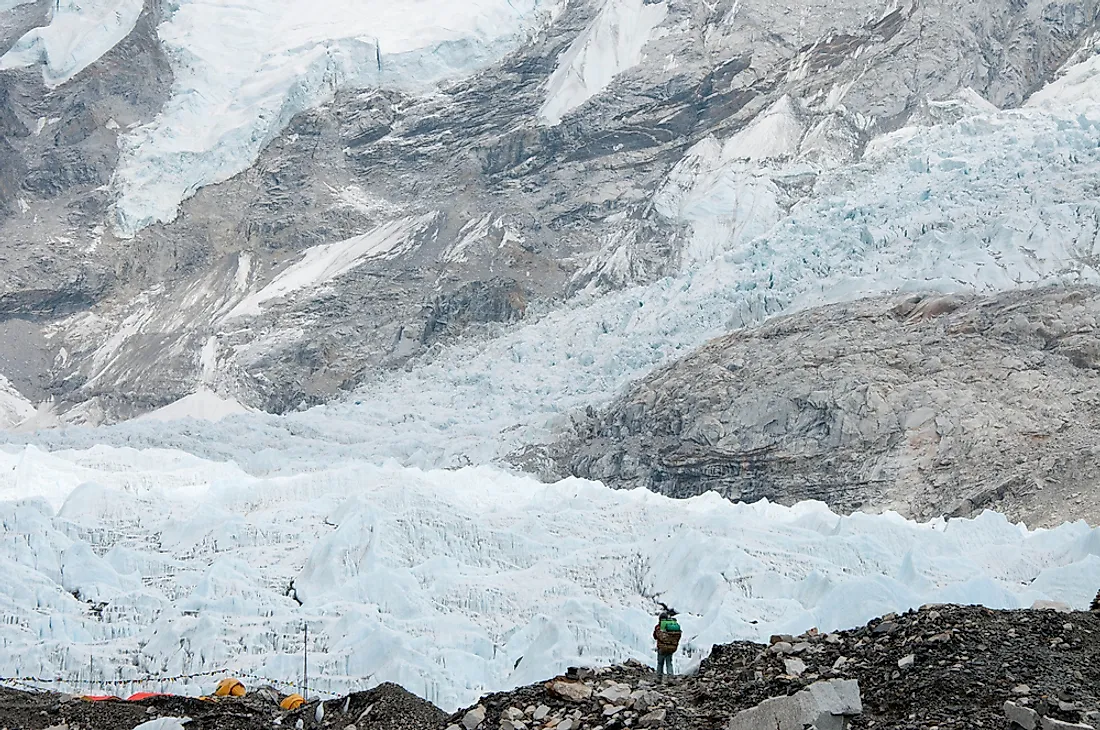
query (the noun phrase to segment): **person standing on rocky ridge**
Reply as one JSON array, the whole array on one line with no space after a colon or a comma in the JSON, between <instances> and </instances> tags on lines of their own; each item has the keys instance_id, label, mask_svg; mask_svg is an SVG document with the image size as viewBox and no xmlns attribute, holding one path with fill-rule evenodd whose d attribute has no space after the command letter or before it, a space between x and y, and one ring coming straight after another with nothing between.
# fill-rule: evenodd
<instances>
[{"instance_id":1,"label":"person standing on rocky ridge","mask_svg":"<svg viewBox=\"0 0 1100 730\"><path fill-rule=\"evenodd\" d=\"M660 614L658 624L654 627L653 636L657 643L657 653L658 657L657 668L658 677L663 683L666 669L669 676L673 674L672 656L677 651L681 635L681 630L678 622L675 617L677 612L670 610L665 610Z\"/></svg>"}]
</instances>

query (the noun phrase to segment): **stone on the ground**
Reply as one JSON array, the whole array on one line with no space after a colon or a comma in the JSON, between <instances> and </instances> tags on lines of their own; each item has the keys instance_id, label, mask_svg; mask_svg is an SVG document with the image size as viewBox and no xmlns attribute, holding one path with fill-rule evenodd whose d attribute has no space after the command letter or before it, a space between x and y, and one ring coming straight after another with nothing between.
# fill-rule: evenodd
<instances>
[{"instance_id":1,"label":"stone on the ground","mask_svg":"<svg viewBox=\"0 0 1100 730\"><path fill-rule=\"evenodd\" d=\"M726 730L758 730L765 727L777 730L801 730L807 725L813 725L819 730L840 730L846 726L849 718L863 712L858 683L854 680L827 680L813 683L803 690L791 696L774 697L735 715L726 726Z\"/></svg>"},{"instance_id":2,"label":"stone on the ground","mask_svg":"<svg viewBox=\"0 0 1100 730\"><path fill-rule=\"evenodd\" d=\"M637 725L644 728L651 727L656 727L665 721L668 712L663 708L661 709L653 710L640 718Z\"/></svg>"},{"instance_id":3,"label":"stone on the ground","mask_svg":"<svg viewBox=\"0 0 1100 730\"><path fill-rule=\"evenodd\" d=\"M1041 724L1042 730L1093 730L1092 725L1066 722L1047 716L1041 717Z\"/></svg>"},{"instance_id":4,"label":"stone on the ground","mask_svg":"<svg viewBox=\"0 0 1100 730\"><path fill-rule=\"evenodd\" d=\"M523 711L515 707L508 707L501 713L502 719L513 720L518 720L522 719L524 715Z\"/></svg>"},{"instance_id":5,"label":"stone on the ground","mask_svg":"<svg viewBox=\"0 0 1100 730\"><path fill-rule=\"evenodd\" d=\"M586 700L592 695L592 688L584 683L559 680L550 682L548 689L550 694L560 698L575 702Z\"/></svg>"},{"instance_id":6,"label":"stone on the ground","mask_svg":"<svg viewBox=\"0 0 1100 730\"><path fill-rule=\"evenodd\" d=\"M1072 607L1063 602L1043 599L1039 599L1034 602L1031 607L1034 610L1053 610L1066 613L1072 612Z\"/></svg>"},{"instance_id":7,"label":"stone on the ground","mask_svg":"<svg viewBox=\"0 0 1100 730\"><path fill-rule=\"evenodd\" d=\"M636 690L631 696L634 701L634 709L641 713L645 713L660 704L664 699L663 695L653 690Z\"/></svg>"},{"instance_id":8,"label":"stone on the ground","mask_svg":"<svg viewBox=\"0 0 1100 730\"><path fill-rule=\"evenodd\" d=\"M486 715L486 707L479 705L466 713L462 720L462 726L467 730L473 730L478 727L484 722Z\"/></svg>"},{"instance_id":9,"label":"stone on the ground","mask_svg":"<svg viewBox=\"0 0 1100 730\"><path fill-rule=\"evenodd\" d=\"M898 660L897 664L900 669L904 669L913 665L915 661L915 654L909 654L904 657Z\"/></svg>"},{"instance_id":10,"label":"stone on the ground","mask_svg":"<svg viewBox=\"0 0 1100 730\"><path fill-rule=\"evenodd\" d=\"M599 692L598 696L614 704L623 704L631 695L632 689L629 685L620 683L614 683Z\"/></svg>"},{"instance_id":11,"label":"stone on the ground","mask_svg":"<svg viewBox=\"0 0 1100 730\"><path fill-rule=\"evenodd\" d=\"M550 711L550 707L546 705L540 705L533 711L532 715L533 719L537 721L541 721L546 718Z\"/></svg>"},{"instance_id":12,"label":"stone on the ground","mask_svg":"<svg viewBox=\"0 0 1100 730\"><path fill-rule=\"evenodd\" d=\"M806 671L807 665L801 659L793 658L783 660L786 674L796 677L801 676Z\"/></svg>"},{"instance_id":13,"label":"stone on the ground","mask_svg":"<svg viewBox=\"0 0 1100 730\"><path fill-rule=\"evenodd\" d=\"M1029 708L1021 706L1011 701L1006 701L1003 706L1004 712L1008 720L1014 725L1027 730L1036 730L1038 720L1038 716L1036 712Z\"/></svg>"},{"instance_id":14,"label":"stone on the ground","mask_svg":"<svg viewBox=\"0 0 1100 730\"><path fill-rule=\"evenodd\" d=\"M789 642L783 641L779 641L769 647L769 651L776 654L789 654L794 646Z\"/></svg>"}]
</instances>

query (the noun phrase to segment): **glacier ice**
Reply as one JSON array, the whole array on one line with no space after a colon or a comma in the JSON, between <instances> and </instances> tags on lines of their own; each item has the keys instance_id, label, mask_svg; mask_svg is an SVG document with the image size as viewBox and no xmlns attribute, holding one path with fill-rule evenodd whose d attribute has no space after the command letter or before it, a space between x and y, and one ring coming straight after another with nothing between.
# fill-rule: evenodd
<instances>
[{"instance_id":1,"label":"glacier ice","mask_svg":"<svg viewBox=\"0 0 1100 730\"><path fill-rule=\"evenodd\" d=\"M0 58L0 70L43 64L43 77L46 85L52 89L66 82L106 53L127 36L135 26L144 6L143 0L60 0L54 5L48 26L33 29L20 38L11 49ZM5 5L4 0L0 0L0 12L20 3Z\"/></svg>"},{"instance_id":2,"label":"glacier ice","mask_svg":"<svg viewBox=\"0 0 1100 730\"><path fill-rule=\"evenodd\" d=\"M32 447L0 450L0 605L8 618L0 627L0 676L62 677L62 689L87 691L100 682L218 670L295 683L301 664L302 624L310 626L311 687L336 694L392 680L450 710L472 702L483 692L536 681L568 665L651 659L651 618L658 599L683 611L685 664L696 663L714 643L806 630L850 627L885 612L946 600L1019 608L1046 598L1086 607L1100 577L1100 533L1080 523L1031 532L988 511L977 519L913 523L892 515L838 517L820 503L735 505L712 494L679 502L643 490L617 491L576 478L549 485L487 467L429 471L352 462L264 478L179 453L106 448L49 454ZM210 691L206 679L136 682L122 690Z\"/></svg>"},{"instance_id":3,"label":"glacier ice","mask_svg":"<svg viewBox=\"0 0 1100 730\"><path fill-rule=\"evenodd\" d=\"M606 0L592 22L562 54L547 86L546 98L538 113L543 123L552 126L559 124L564 116L607 88L619 74L641 62L644 49L666 17L668 8L665 2L649 2L645 0Z\"/></svg>"},{"instance_id":4,"label":"glacier ice","mask_svg":"<svg viewBox=\"0 0 1100 730\"><path fill-rule=\"evenodd\" d=\"M115 208L115 228L124 236L152 223L174 220L180 202L205 185L227 180L253 163L263 147L281 131L294 115L325 102L340 88L385 87L420 93L441 81L474 72L510 52L558 12L562 0L469 0L459 3L441 3L436 0L271 0L225 3L218 0L181 0L157 32L172 62L175 81L171 97L157 118L121 137L121 159L111 183L118 196Z\"/></svg>"}]
</instances>

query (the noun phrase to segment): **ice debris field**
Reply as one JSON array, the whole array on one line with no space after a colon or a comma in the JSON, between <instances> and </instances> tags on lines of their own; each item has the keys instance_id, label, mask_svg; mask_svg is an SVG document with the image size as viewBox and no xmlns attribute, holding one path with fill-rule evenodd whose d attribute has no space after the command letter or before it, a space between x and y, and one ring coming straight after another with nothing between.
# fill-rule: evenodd
<instances>
[{"instance_id":1,"label":"ice debris field","mask_svg":"<svg viewBox=\"0 0 1100 730\"><path fill-rule=\"evenodd\" d=\"M311 687L336 694L392 680L450 710L472 702L483 692L540 680L570 665L650 658L654 600L666 601L684 613L685 639L680 665L695 663L716 643L739 638L765 640L770 633L847 627L884 613L939 600L1017 608L1047 598L1085 606L1100 581L1100 532L1080 523L1032 533L990 512L977 519L916 524L892 515L838 517L818 502L784 506L733 504L712 494L680 502L645 491L616 491L575 478L548 485L486 467L430 471L353 463L291 476L255 478L234 467L173 452L105 448L48 454L33 447L0 451L0 611L0 676L62 677L69 691L147 675L176 676L220 669L295 682L301 667L303 621L310 626ZM202 680L136 684L132 689L209 690Z\"/></svg>"}]
</instances>

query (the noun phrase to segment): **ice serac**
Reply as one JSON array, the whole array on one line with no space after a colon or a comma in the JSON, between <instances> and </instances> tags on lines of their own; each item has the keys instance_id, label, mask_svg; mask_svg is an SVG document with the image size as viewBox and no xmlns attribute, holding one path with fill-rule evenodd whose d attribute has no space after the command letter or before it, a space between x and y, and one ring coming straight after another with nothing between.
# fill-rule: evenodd
<instances>
[{"instance_id":1,"label":"ice serac","mask_svg":"<svg viewBox=\"0 0 1100 730\"><path fill-rule=\"evenodd\" d=\"M651 618L658 599L683 612L685 668L702 658L714 643L860 625L879 614L946 600L1016 609L1052 597L1085 608L1100 580L1100 533L1080 522L1033 533L991 512L972 520L909 522L894 514L837 516L820 503L736 505L713 494L677 501L644 490L622 491L574 478L549 485L487 467L429 471L348 461L334 466L311 461L297 472L257 480L229 464L206 462L177 452L100 449L47 455L34 449L0 452L0 523L9 539L0 542L0 606L10 619L0 625L0 675L61 677L62 690L85 690L100 681L223 670L294 682L301 669L302 621L310 623L311 689L341 693L390 680L448 709L469 704L483 693L538 681L571 665L651 660ZM202 692L204 678L141 683L139 689ZM256 430L253 450L263 451L262 431Z\"/></svg>"},{"instance_id":2,"label":"ice serac","mask_svg":"<svg viewBox=\"0 0 1100 730\"><path fill-rule=\"evenodd\" d=\"M144 7L144 0L60 0L51 8L50 24L31 30L0 58L0 70L18 68L42 64L44 84L52 88L63 84L98 59L126 37L134 27ZM0 12L15 6L9 2L7 8L0 1Z\"/></svg>"},{"instance_id":3,"label":"ice serac","mask_svg":"<svg viewBox=\"0 0 1100 730\"><path fill-rule=\"evenodd\" d=\"M569 47L558 60L558 65L548 82L546 99L539 111L540 118L546 125L557 125L570 112L607 88L621 72L638 64L642 59L643 49L666 17L668 9L666 2L651 2L647 0L603 0L604 4L590 25Z\"/></svg>"},{"instance_id":4,"label":"ice serac","mask_svg":"<svg viewBox=\"0 0 1100 730\"><path fill-rule=\"evenodd\" d=\"M561 0L477 0L459 3L413 0L398 5L384 0L320 0L273 0L226 3L209 0L184 0L159 30L162 42L170 49L175 77L173 95L158 118L122 137L122 156L112 184L118 196L114 211L116 232L125 237L152 223L174 220L180 203L199 188L225 180L252 165L263 147L282 131L293 116L331 99L338 89L381 87L423 93L440 81L467 75L501 58L547 22Z\"/></svg>"}]
</instances>

